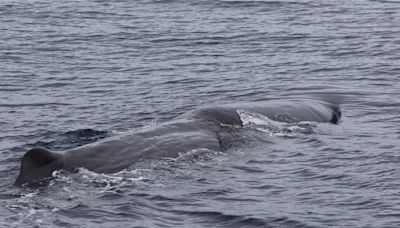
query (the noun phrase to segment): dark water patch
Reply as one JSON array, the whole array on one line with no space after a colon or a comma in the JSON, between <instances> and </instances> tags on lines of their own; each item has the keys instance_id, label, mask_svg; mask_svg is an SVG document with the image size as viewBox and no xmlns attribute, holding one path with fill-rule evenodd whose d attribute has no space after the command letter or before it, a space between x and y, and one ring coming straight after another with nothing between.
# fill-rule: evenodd
<instances>
[{"instance_id":1,"label":"dark water patch","mask_svg":"<svg viewBox=\"0 0 400 228\"><path fill-rule=\"evenodd\" d=\"M109 94L115 93L115 91L113 90L98 90L100 89L96 90L96 89L94 90L89 90L85 92L88 93L99 94L103 94L103 96L105 96Z\"/></svg>"},{"instance_id":2,"label":"dark water patch","mask_svg":"<svg viewBox=\"0 0 400 228\"><path fill-rule=\"evenodd\" d=\"M112 201L117 200L124 199L125 195L120 193L111 192L107 192L107 193L100 194L102 195L98 197L98 198L102 200L107 200Z\"/></svg>"},{"instance_id":3,"label":"dark water patch","mask_svg":"<svg viewBox=\"0 0 400 228\"><path fill-rule=\"evenodd\" d=\"M308 225L303 223L299 221L294 220L287 217L283 217L279 218L273 219L273 223L271 224L281 227L305 227L318 227L316 226Z\"/></svg>"},{"instance_id":4,"label":"dark water patch","mask_svg":"<svg viewBox=\"0 0 400 228\"><path fill-rule=\"evenodd\" d=\"M42 88L55 88L68 86L71 84L69 83L63 83L59 82L56 82L52 83L44 84L37 87Z\"/></svg>"},{"instance_id":5,"label":"dark water patch","mask_svg":"<svg viewBox=\"0 0 400 228\"><path fill-rule=\"evenodd\" d=\"M12 88L6 88L8 87L4 88L0 87L0 91L7 92L14 92L23 91L24 89L25 88L20 88L16 87Z\"/></svg>"},{"instance_id":6,"label":"dark water patch","mask_svg":"<svg viewBox=\"0 0 400 228\"><path fill-rule=\"evenodd\" d=\"M38 141L34 143L25 145L25 147L32 148L40 147L45 148L52 150L64 150L77 147L94 142L96 141L111 136L107 131L101 131L90 129L78 129L80 130L70 131L62 134L56 133L56 134L48 132L49 137L45 138L50 138L54 140L48 141Z\"/></svg>"},{"instance_id":7,"label":"dark water patch","mask_svg":"<svg viewBox=\"0 0 400 228\"><path fill-rule=\"evenodd\" d=\"M82 218L89 219L96 219L100 220L96 223L99 223L113 221L120 221L118 220L124 218L128 217L134 219L140 219L140 217L139 216L133 217L135 215L121 211L113 211L103 210L91 208L90 207L86 205L81 204L72 208L64 210L59 211L58 213L59 213L70 218L78 219Z\"/></svg>"},{"instance_id":8,"label":"dark water patch","mask_svg":"<svg viewBox=\"0 0 400 228\"><path fill-rule=\"evenodd\" d=\"M239 198L235 197L237 198L229 197L216 197L215 200L222 201L224 201L228 203L231 202L236 202L253 203L260 202L259 200L250 198L248 197Z\"/></svg>"},{"instance_id":9,"label":"dark water patch","mask_svg":"<svg viewBox=\"0 0 400 228\"><path fill-rule=\"evenodd\" d=\"M262 184L258 185L254 185L250 187L253 189L262 190L270 190L275 189L273 190L277 189L277 186L272 185L268 184Z\"/></svg>"},{"instance_id":10,"label":"dark water patch","mask_svg":"<svg viewBox=\"0 0 400 228\"><path fill-rule=\"evenodd\" d=\"M256 167L242 166L233 166L232 168L236 169L249 173L263 173L264 171L265 170L259 169L254 168Z\"/></svg>"},{"instance_id":11,"label":"dark water patch","mask_svg":"<svg viewBox=\"0 0 400 228\"><path fill-rule=\"evenodd\" d=\"M24 103L14 104L16 103L4 104L5 103L1 104L0 102L0 107L12 108L33 107L50 106L67 106L72 104L66 103Z\"/></svg>"},{"instance_id":12,"label":"dark water patch","mask_svg":"<svg viewBox=\"0 0 400 228\"><path fill-rule=\"evenodd\" d=\"M228 195L233 191L229 189L207 189L207 190L200 192L196 192L189 194L192 196L205 196L209 197L220 196Z\"/></svg>"}]
</instances>

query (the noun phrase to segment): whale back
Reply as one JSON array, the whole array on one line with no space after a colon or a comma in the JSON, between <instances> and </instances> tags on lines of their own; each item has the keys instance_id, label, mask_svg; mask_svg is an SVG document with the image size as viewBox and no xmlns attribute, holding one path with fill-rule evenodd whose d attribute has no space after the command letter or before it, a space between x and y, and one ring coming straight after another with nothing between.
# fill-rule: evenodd
<instances>
[{"instance_id":1,"label":"whale back","mask_svg":"<svg viewBox=\"0 0 400 228\"><path fill-rule=\"evenodd\" d=\"M49 179L54 171L61 169L73 172L76 168L83 167L94 172L107 173L117 172L144 158L172 157L178 156L179 152L189 151L200 147L218 151L222 145L219 136L226 125L242 126L243 124L239 111L244 110L263 115L274 121L293 123L308 121L325 123L330 122L336 124L340 120L341 114L340 106L330 102L314 100L298 101L289 101L279 100L275 101L264 101L249 103L243 103L215 106L204 106L186 113L169 122L125 136L109 139L80 147L61 153L52 152L46 149L36 148L29 150L22 158L20 173L14 185L31 184L39 184Z\"/></svg>"},{"instance_id":2,"label":"whale back","mask_svg":"<svg viewBox=\"0 0 400 228\"><path fill-rule=\"evenodd\" d=\"M266 101L230 104L217 106L204 106L182 115L180 117L186 117L190 116L212 121L220 124L231 125L242 125L242 121L240 116L238 113L239 110L246 110L263 115L274 121L285 122L291 123L304 121L321 122L329 122L337 124L341 117L341 110L339 105L329 102L318 100L301 100L297 101L277 100L272 101Z\"/></svg>"},{"instance_id":3,"label":"whale back","mask_svg":"<svg viewBox=\"0 0 400 228\"><path fill-rule=\"evenodd\" d=\"M276 100L274 101L269 101L257 103L256 105L251 105L243 106L245 110L246 110L261 114L266 116L270 119L275 121L291 123L306 121L325 123L329 122L336 124L340 120L341 116L341 111L340 106L335 104L323 101L317 100L301 100L285 101Z\"/></svg>"},{"instance_id":4,"label":"whale back","mask_svg":"<svg viewBox=\"0 0 400 228\"><path fill-rule=\"evenodd\" d=\"M21 163L21 169L19 174L14 184L14 185L31 184L41 184L37 181L43 181L44 179L52 176L53 171L57 170L62 168L63 160L63 155L58 153L52 152L46 149L40 148L35 148L28 151L23 157Z\"/></svg>"}]
</instances>

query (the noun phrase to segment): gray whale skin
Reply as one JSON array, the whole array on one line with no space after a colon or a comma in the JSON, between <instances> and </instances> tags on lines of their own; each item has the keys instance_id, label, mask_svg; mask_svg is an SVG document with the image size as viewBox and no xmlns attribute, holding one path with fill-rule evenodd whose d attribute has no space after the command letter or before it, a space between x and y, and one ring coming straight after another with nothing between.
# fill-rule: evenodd
<instances>
[{"instance_id":1,"label":"gray whale skin","mask_svg":"<svg viewBox=\"0 0 400 228\"><path fill-rule=\"evenodd\" d=\"M66 151L53 152L43 148L35 148L28 151L22 158L20 172L14 184L18 186L25 184L37 184L49 179L55 170L64 170L72 172L81 167L99 173L112 173L120 171L143 159L151 159L163 157L177 157L179 153L198 148L205 148L221 152L222 146L218 134L225 130L227 125L242 126L242 122L237 110L245 110L263 115L273 120L283 122L297 122L304 121L337 123L341 117L341 113L339 105L324 101L316 100L274 100L272 101L264 101L214 106L203 106L183 114L168 122L152 127L142 129L127 135L113 137Z\"/></svg>"}]
</instances>

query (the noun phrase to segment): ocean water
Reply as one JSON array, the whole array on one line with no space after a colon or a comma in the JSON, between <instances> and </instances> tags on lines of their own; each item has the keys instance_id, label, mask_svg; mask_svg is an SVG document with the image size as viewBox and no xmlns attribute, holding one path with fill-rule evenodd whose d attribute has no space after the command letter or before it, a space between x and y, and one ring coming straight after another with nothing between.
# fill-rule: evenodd
<instances>
[{"instance_id":1,"label":"ocean water","mask_svg":"<svg viewBox=\"0 0 400 228\"><path fill-rule=\"evenodd\" d=\"M400 2L394 1L241 0L118 0L114 1L92 0L58 1L42 0L1 0L0 8L0 227L375 227L400 227ZM242 144L226 152L199 150L190 151L175 159L163 159L143 163L116 174L97 174L83 169L73 174L58 171L48 186L15 188L12 184L19 172L20 160L24 153L32 147L44 147L54 150L64 150L167 121L200 105L299 97L317 97L328 94L342 103L343 117L338 125L309 123L305 125L289 126L272 122L262 116L241 114L247 125L231 138Z\"/></svg>"}]
</instances>

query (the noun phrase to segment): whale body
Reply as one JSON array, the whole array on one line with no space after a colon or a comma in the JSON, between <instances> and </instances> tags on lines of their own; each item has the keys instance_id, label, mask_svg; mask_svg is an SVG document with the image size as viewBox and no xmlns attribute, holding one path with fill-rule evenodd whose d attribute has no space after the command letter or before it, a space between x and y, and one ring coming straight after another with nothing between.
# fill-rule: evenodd
<instances>
[{"instance_id":1,"label":"whale body","mask_svg":"<svg viewBox=\"0 0 400 228\"><path fill-rule=\"evenodd\" d=\"M182 152L186 152L195 149L204 148L216 151L222 151L222 143L219 134L228 126L244 126L237 110L244 110L263 115L274 121L293 123L304 121L338 123L341 116L341 111L339 105L324 101L316 100L275 100L273 101L265 101L209 106L203 106L183 114L170 121L125 135L112 137L66 151L55 152L42 148L34 148L28 151L22 158L20 172L14 184L16 185L40 183L44 179L48 179L55 170L64 170L73 172L79 168L85 168L96 173L114 173L129 167L138 161L163 157L177 157Z\"/></svg>"}]
</instances>

